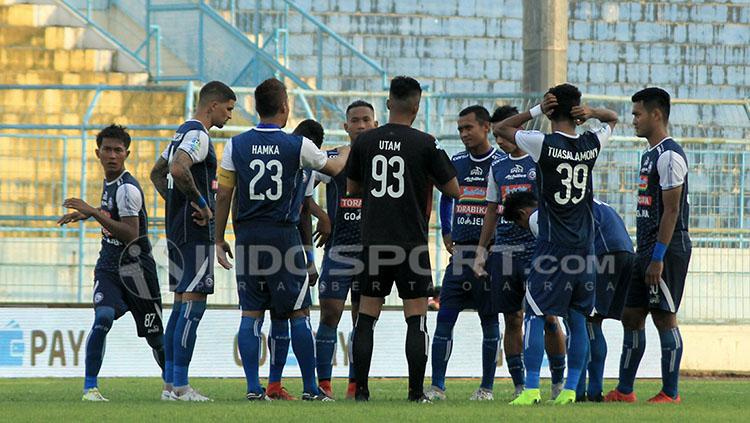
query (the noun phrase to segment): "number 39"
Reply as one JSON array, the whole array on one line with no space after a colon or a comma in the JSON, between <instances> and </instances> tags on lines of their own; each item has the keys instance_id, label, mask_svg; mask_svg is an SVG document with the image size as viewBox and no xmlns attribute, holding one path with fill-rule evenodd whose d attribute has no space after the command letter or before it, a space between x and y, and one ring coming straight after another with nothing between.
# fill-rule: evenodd
<instances>
[{"instance_id":1,"label":"number 39","mask_svg":"<svg viewBox=\"0 0 750 423\"><path fill-rule=\"evenodd\" d=\"M577 204L584 198L586 191L588 179L588 174L589 170L587 165L579 164L574 167L567 163L562 163L555 169L563 178L561 182L565 189L564 191L555 193L554 198L559 205L564 205L572 201L573 204ZM573 188L579 190L576 196L573 196Z\"/></svg>"}]
</instances>

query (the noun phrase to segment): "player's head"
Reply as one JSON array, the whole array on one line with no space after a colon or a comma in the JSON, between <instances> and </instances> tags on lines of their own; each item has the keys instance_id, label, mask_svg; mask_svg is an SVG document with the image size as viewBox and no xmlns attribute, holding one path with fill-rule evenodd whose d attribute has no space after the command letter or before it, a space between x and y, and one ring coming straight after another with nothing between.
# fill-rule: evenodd
<instances>
[{"instance_id":1,"label":"player's head","mask_svg":"<svg viewBox=\"0 0 750 423\"><path fill-rule=\"evenodd\" d=\"M406 76L397 76L391 80L389 95L387 102L387 106L391 113L406 116L412 117L412 122L419 110L419 104L421 97L422 89L418 81L413 78Z\"/></svg>"},{"instance_id":2,"label":"player's head","mask_svg":"<svg viewBox=\"0 0 750 423\"><path fill-rule=\"evenodd\" d=\"M354 141L360 133L377 127L378 123L375 119L375 114L374 107L369 103L363 100L356 100L347 107L346 112L346 121L344 124L344 129L347 133L349 135L350 141Z\"/></svg>"},{"instance_id":3,"label":"player's head","mask_svg":"<svg viewBox=\"0 0 750 423\"><path fill-rule=\"evenodd\" d=\"M224 126L227 121L231 119L236 100L236 96L232 89L220 81L211 81L202 87L199 94L198 108L201 112L206 113L211 125L220 128Z\"/></svg>"},{"instance_id":4,"label":"player's head","mask_svg":"<svg viewBox=\"0 0 750 423\"><path fill-rule=\"evenodd\" d=\"M106 173L118 173L124 171L124 163L129 155L129 149L131 137L123 126L113 124L101 130L97 135L96 140L97 147L96 155L99 159Z\"/></svg>"},{"instance_id":5,"label":"player's head","mask_svg":"<svg viewBox=\"0 0 750 423\"><path fill-rule=\"evenodd\" d=\"M318 122L312 119L306 119L298 124L293 133L295 135L299 135L305 137L309 139L319 148L322 146L324 139L325 134L322 125Z\"/></svg>"},{"instance_id":6,"label":"player's head","mask_svg":"<svg viewBox=\"0 0 750 423\"><path fill-rule=\"evenodd\" d=\"M275 78L271 78L262 82L255 90L254 96L255 100L255 108L261 119L274 119L282 127L286 125L290 113L286 88L282 82Z\"/></svg>"},{"instance_id":7,"label":"player's head","mask_svg":"<svg viewBox=\"0 0 750 423\"><path fill-rule=\"evenodd\" d=\"M500 136L496 129L498 127L498 123L506 119L519 113L517 108L509 105L502 105L504 106L497 107L493 113L490 119L493 135L499 147L507 154L512 154L518 150L517 144L511 142Z\"/></svg>"},{"instance_id":8,"label":"player's head","mask_svg":"<svg viewBox=\"0 0 750 423\"><path fill-rule=\"evenodd\" d=\"M666 130L670 113L670 95L665 90L655 87L649 87L635 93L631 99L633 103L632 111L633 117L633 123L637 136L648 138L655 130L660 129Z\"/></svg>"},{"instance_id":9,"label":"player's head","mask_svg":"<svg viewBox=\"0 0 750 423\"><path fill-rule=\"evenodd\" d=\"M462 142L468 151L483 145L489 145L488 138L488 134L490 127L490 115L486 108L480 105L472 105L461 110L458 117L457 128Z\"/></svg>"},{"instance_id":10,"label":"player's head","mask_svg":"<svg viewBox=\"0 0 750 423\"><path fill-rule=\"evenodd\" d=\"M571 114L571 109L576 106L580 106L581 96L581 91L576 87L568 83L564 83L551 88L550 88L548 92L556 97L558 105L554 109L549 118L553 121L567 121L574 122L574 119Z\"/></svg>"},{"instance_id":11,"label":"player's head","mask_svg":"<svg viewBox=\"0 0 750 423\"><path fill-rule=\"evenodd\" d=\"M536 196L532 192L526 191L517 191L507 195L503 201L503 211L502 213L505 220L513 222L522 227L527 228L529 227L529 218L533 211L537 209L538 203Z\"/></svg>"}]
</instances>

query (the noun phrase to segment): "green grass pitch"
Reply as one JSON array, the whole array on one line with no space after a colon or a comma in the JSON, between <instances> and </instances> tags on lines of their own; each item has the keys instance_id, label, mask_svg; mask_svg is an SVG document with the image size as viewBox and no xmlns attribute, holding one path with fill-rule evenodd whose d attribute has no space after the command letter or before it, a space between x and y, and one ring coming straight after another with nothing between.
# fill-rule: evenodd
<instances>
[{"instance_id":1,"label":"green grass pitch","mask_svg":"<svg viewBox=\"0 0 750 423\"><path fill-rule=\"evenodd\" d=\"M583 403L558 408L547 404L531 407L512 407L507 404L512 394L510 381L498 379L495 388L495 401L478 403L467 399L478 386L478 381L447 379L448 400L429 405L412 404L405 401L407 383L405 379L372 379L371 384L371 402L362 404L341 400L334 403L273 402L269 403L250 403L244 399L245 384L243 379L207 379L195 378L190 381L198 390L214 399L214 403L165 403L158 400L162 386L157 378L104 378L100 380L100 391L110 399L110 403L83 403L80 399L83 380L79 379L0 379L0 407L4 421L152 421L175 422L224 419L277 423L295 420L332 422L385 421L397 422L428 421L436 423L466 421L547 421L596 422L600 423L654 421L664 422L715 421L748 421L747 395L750 391L750 379L683 379L680 386L683 403L679 405L651 405L644 402L659 390L660 381L637 381L636 390L640 401L636 404L605 404ZM300 379L286 379L285 384L291 393L298 396L301 390ZM346 386L346 380L334 380L335 394L342 399ZM549 393L549 384L542 383L543 396ZM615 382L606 380L605 388L610 389Z\"/></svg>"}]
</instances>

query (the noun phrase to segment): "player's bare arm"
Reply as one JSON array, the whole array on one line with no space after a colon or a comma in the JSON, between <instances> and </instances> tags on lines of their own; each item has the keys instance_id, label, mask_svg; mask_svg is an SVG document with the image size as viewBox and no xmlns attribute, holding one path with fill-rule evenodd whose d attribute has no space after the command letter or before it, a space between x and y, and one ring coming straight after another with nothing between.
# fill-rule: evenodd
<instances>
[{"instance_id":1,"label":"player's bare arm","mask_svg":"<svg viewBox=\"0 0 750 423\"><path fill-rule=\"evenodd\" d=\"M459 198L460 194L458 181L456 177L454 177L446 183L442 185L436 185L439 191L448 196L455 199Z\"/></svg>"},{"instance_id":2,"label":"player's bare arm","mask_svg":"<svg viewBox=\"0 0 750 423\"><path fill-rule=\"evenodd\" d=\"M528 111L511 116L499 122L495 128L495 135L503 138L515 144L515 135L524 124L534 118L543 114L549 116L558 104L556 98L553 94L547 93L544 97L542 102Z\"/></svg>"},{"instance_id":3,"label":"player's bare arm","mask_svg":"<svg viewBox=\"0 0 750 423\"><path fill-rule=\"evenodd\" d=\"M611 130L613 131L619 119L617 113L611 110L604 108L591 108L585 105L581 106L574 106L571 110L571 115L579 125L591 118L594 118L609 125Z\"/></svg>"},{"instance_id":4,"label":"player's bare arm","mask_svg":"<svg viewBox=\"0 0 750 423\"><path fill-rule=\"evenodd\" d=\"M663 213L659 225L657 241L665 245L669 245L671 241L680 210L680 202L682 194L683 186L681 185L671 189L662 191ZM656 261L652 260L646 270L645 279L646 284L651 285L658 285L664 266L663 261Z\"/></svg>"},{"instance_id":5,"label":"player's bare arm","mask_svg":"<svg viewBox=\"0 0 750 423\"><path fill-rule=\"evenodd\" d=\"M492 240L494 232L496 228L498 219L498 203L488 202L481 231L477 253L474 261L473 268L474 273L479 277L483 277L488 275L485 267L488 254L488 249L489 245Z\"/></svg>"},{"instance_id":6,"label":"player's bare arm","mask_svg":"<svg viewBox=\"0 0 750 423\"><path fill-rule=\"evenodd\" d=\"M305 249L306 253L311 252L313 247L312 214L311 209L311 205L315 203L311 197L306 197L304 201L300 217L300 224L299 224L303 246ZM308 259L307 268L309 284L310 286L314 286L317 282L319 275L314 261Z\"/></svg>"},{"instance_id":7,"label":"player's bare arm","mask_svg":"<svg viewBox=\"0 0 750 423\"><path fill-rule=\"evenodd\" d=\"M177 150L175 154L172 162L169 166L169 172L172 176L175 185L185 196L189 198L197 212L193 214L195 224L204 225L214 216L208 204L202 205L207 202L201 195L196 185L189 167L193 166L193 161L189 154L181 150Z\"/></svg>"},{"instance_id":8,"label":"player's bare arm","mask_svg":"<svg viewBox=\"0 0 750 423\"><path fill-rule=\"evenodd\" d=\"M150 174L150 179L158 192L162 199L166 200L167 196L168 188L168 181L167 176L169 172L169 165L167 160L160 156L159 158L153 167Z\"/></svg>"},{"instance_id":9,"label":"player's bare arm","mask_svg":"<svg viewBox=\"0 0 750 423\"><path fill-rule=\"evenodd\" d=\"M218 177L219 181L216 199L215 232L215 242L217 261L223 268L228 270L233 267L227 256L233 259L233 255L229 244L224 237L231 207L232 200L234 193L235 173L220 167Z\"/></svg>"},{"instance_id":10,"label":"player's bare arm","mask_svg":"<svg viewBox=\"0 0 750 423\"><path fill-rule=\"evenodd\" d=\"M75 209L84 219L91 217L95 219L101 224L103 228L110 232L115 238L127 244L135 240L139 237L139 227L138 216L126 217L121 217L122 221L117 221L106 215L99 210L80 199L76 198L69 198L64 201L63 207ZM62 217L59 222L63 220Z\"/></svg>"},{"instance_id":11,"label":"player's bare arm","mask_svg":"<svg viewBox=\"0 0 750 423\"><path fill-rule=\"evenodd\" d=\"M305 204L310 214L318 219L315 230L312 234L316 247L322 247L328 240L332 231L332 225L328 214L310 197L305 199Z\"/></svg>"},{"instance_id":12,"label":"player's bare arm","mask_svg":"<svg viewBox=\"0 0 750 423\"><path fill-rule=\"evenodd\" d=\"M347 160L349 156L350 151L350 147L344 146L337 149L339 154L335 157L328 159L324 167L319 170L320 172L330 176L336 176L345 169Z\"/></svg>"}]
</instances>

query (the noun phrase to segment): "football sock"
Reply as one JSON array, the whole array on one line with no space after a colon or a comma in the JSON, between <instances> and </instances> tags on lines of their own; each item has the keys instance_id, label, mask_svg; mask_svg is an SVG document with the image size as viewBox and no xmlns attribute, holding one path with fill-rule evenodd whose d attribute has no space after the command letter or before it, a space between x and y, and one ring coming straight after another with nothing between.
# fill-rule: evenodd
<instances>
[{"instance_id":1,"label":"football sock","mask_svg":"<svg viewBox=\"0 0 750 423\"><path fill-rule=\"evenodd\" d=\"M369 396L368 378L372 356L373 348L373 342L374 326L377 320L376 318L359 312L356 323L353 340L353 352L355 372L355 377L357 385L357 397L368 398Z\"/></svg>"},{"instance_id":2,"label":"football sock","mask_svg":"<svg viewBox=\"0 0 750 423\"><path fill-rule=\"evenodd\" d=\"M164 382L171 385L173 382L173 373L174 357L173 352L174 350L173 345L175 329L182 305L182 301L175 301L172 309L165 329L164 340L165 365L164 376Z\"/></svg>"},{"instance_id":3,"label":"football sock","mask_svg":"<svg viewBox=\"0 0 750 423\"><path fill-rule=\"evenodd\" d=\"M309 317L305 316L291 319L291 340L293 350L301 371L303 382L303 391L315 395L319 394L318 388L316 382L315 367L316 363L315 358L315 342L309 320Z\"/></svg>"},{"instance_id":4,"label":"football sock","mask_svg":"<svg viewBox=\"0 0 750 423\"><path fill-rule=\"evenodd\" d=\"M570 330L569 341L569 347L567 351L568 359L568 375L565 384L565 389L576 390L577 386L586 363L589 346L589 341L586 326L586 318L580 313L570 309L568 317L568 322Z\"/></svg>"},{"instance_id":5,"label":"football sock","mask_svg":"<svg viewBox=\"0 0 750 423\"><path fill-rule=\"evenodd\" d=\"M590 361L588 367L588 375L589 379L588 386L588 396L593 397L603 392L603 377L605 362L607 354L607 346L602 329L601 324L597 324L592 322L588 322L590 346Z\"/></svg>"},{"instance_id":6,"label":"football sock","mask_svg":"<svg viewBox=\"0 0 750 423\"><path fill-rule=\"evenodd\" d=\"M576 388L576 398L582 397L586 395L586 383L587 367L590 360L590 347L587 351L586 359L584 361L584 366L581 371L579 378L579 381Z\"/></svg>"},{"instance_id":7,"label":"football sock","mask_svg":"<svg viewBox=\"0 0 750 423\"><path fill-rule=\"evenodd\" d=\"M566 363L566 358L564 354L555 354L551 355L548 355L549 367L551 375L551 384L558 384L564 382L564 378Z\"/></svg>"},{"instance_id":8,"label":"football sock","mask_svg":"<svg viewBox=\"0 0 750 423\"><path fill-rule=\"evenodd\" d=\"M445 390L445 375L448 363L452 350L452 333L459 314L459 309L441 308L438 313L436 327L432 343L432 385L440 388L441 390Z\"/></svg>"},{"instance_id":9,"label":"football sock","mask_svg":"<svg viewBox=\"0 0 750 423\"><path fill-rule=\"evenodd\" d=\"M206 301L183 301L182 305L176 326L173 342L174 363L173 368L174 375L173 382L173 387L183 387L189 385L188 374L189 364L192 358L196 340L196 332L201 319L206 309Z\"/></svg>"},{"instance_id":10,"label":"football sock","mask_svg":"<svg viewBox=\"0 0 750 423\"><path fill-rule=\"evenodd\" d=\"M263 391L260 385L259 378L259 366L261 338L261 331L263 323L263 318L256 319L248 316L242 316L238 336L238 346L247 384L247 393L260 393Z\"/></svg>"},{"instance_id":11,"label":"football sock","mask_svg":"<svg viewBox=\"0 0 750 423\"><path fill-rule=\"evenodd\" d=\"M495 376L497 365L497 359L499 347L501 339L497 314L493 315L480 315L482 326L483 335L482 348L482 365L483 371L482 376L481 387L489 390L493 389Z\"/></svg>"},{"instance_id":12,"label":"football sock","mask_svg":"<svg viewBox=\"0 0 750 423\"><path fill-rule=\"evenodd\" d=\"M524 362L521 354L516 355L506 356L506 360L509 372L512 378L514 386L525 386Z\"/></svg>"},{"instance_id":13,"label":"football sock","mask_svg":"<svg viewBox=\"0 0 750 423\"><path fill-rule=\"evenodd\" d=\"M337 337L337 328L329 326L321 322L318 327L315 338L316 354L316 363L318 378L320 380L330 380L332 375L332 369L334 357L336 349Z\"/></svg>"},{"instance_id":14,"label":"football sock","mask_svg":"<svg viewBox=\"0 0 750 423\"><path fill-rule=\"evenodd\" d=\"M671 397L676 398L678 391L678 386L680 365L683 347L682 340L679 328L675 327L670 329L659 332L662 354L661 358L662 378L663 384L662 391Z\"/></svg>"},{"instance_id":15,"label":"football sock","mask_svg":"<svg viewBox=\"0 0 750 423\"><path fill-rule=\"evenodd\" d=\"M645 351L646 344L645 329L637 330L632 330L624 329L623 347L620 362L618 390L624 394L628 394L632 393L635 379L638 367Z\"/></svg>"},{"instance_id":16,"label":"football sock","mask_svg":"<svg viewBox=\"0 0 750 423\"><path fill-rule=\"evenodd\" d=\"M283 371L286 363L289 350L290 340L290 335L289 320L285 319L272 319L268 346L270 354L269 373L269 383L277 382L281 381Z\"/></svg>"},{"instance_id":17,"label":"football sock","mask_svg":"<svg viewBox=\"0 0 750 423\"><path fill-rule=\"evenodd\" d=\"M162 378L164 381L165 375L165 363L164 340L164 335L160 333L155 336L149 336L145 338L148 344L152 349L153 356L162 371Z\"/></svg>"},{"instance_id":18,"label":"football sock","mask_svg":"<svg viewBox=\"0 0 750 423\"><path fill-rule=\"evenodd\" d=\"M84 390L97 387L97 377L101 367L104 355L106 336L113 324L115 312L114 308L101 306L95 308L95 317L94 322L86 343L85 371Z\"/></svg>"},{"instance_id":19,"label":"football sock","mask_svg":"<svg viewBox=\"0 0 750 423\"><path fill-rule=\"evenodd\" d=\"M355 382L355 368L354 364L353 345L354 329L349 333L348 340L349 344L348 348L349 368L349 382Z\"/></svg>"},{"instance_id":20,"label":"football sock","mask_svg":"<svg viewBox=\"0 0 750 423\"><path fill-rule=\"evenodd\" d=\"M409 371L409 400L415 400L421 398L424 394L424 375L428 356L427 347L429 344L429 337L426 324L426 315L417 315L406 318L407 330L405 347L407 360Z\"/></svg>"},{"instance_id":21,"label":"football sock","mask_svg":"<svg viewBox=\"0 0 750 423\"><path fill-rule=\"evenodd\" d=\"M525 317L524 344L524 361L527 369L526 386L527 389L539 389L540 368L542 364L544 353L544 318L528 314ZM549 362L552 363L552 357Z\"/></svg>"}]
</instances>

